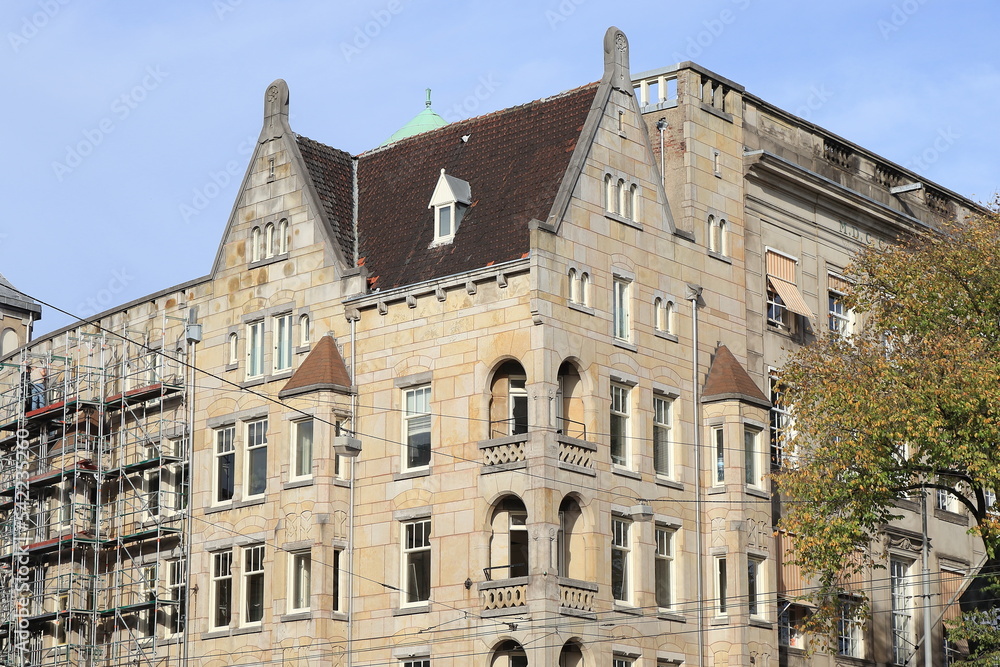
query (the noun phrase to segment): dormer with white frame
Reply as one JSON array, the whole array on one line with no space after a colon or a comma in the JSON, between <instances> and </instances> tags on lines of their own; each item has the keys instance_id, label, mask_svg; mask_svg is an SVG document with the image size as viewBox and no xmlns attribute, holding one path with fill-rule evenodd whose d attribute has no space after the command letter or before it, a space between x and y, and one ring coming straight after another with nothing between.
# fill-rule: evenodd
<instances>
[{"instance_id":1,"label":"dormer with white frame","mask_svg":"<svg viewBox=\"0 0 1000 667\"><path fill-rule=\"evenodd\" d=\"M453 239L464 213L471 203L471 189L469 183L465 181L445 173L443 168L428 207L434 210L434 239L431 246L435 246L450 243Z\"/></svg>"}]
</instances>

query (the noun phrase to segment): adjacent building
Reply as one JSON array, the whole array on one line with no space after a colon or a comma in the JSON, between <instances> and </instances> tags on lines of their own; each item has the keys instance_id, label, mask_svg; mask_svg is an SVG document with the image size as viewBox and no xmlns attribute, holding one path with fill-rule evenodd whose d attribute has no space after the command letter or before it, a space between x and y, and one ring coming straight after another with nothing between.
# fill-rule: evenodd
<instances>
[{"instance_id":1,"label":"adjacent building","mask_svg":"<svg viewBox=\"0 0 1000 667\"><path fill-rule=\"evenodd\" d=\"M885 534L890 569L853 584L872 598L872 619L844 618L837 655L806 655L797 626L805 581L782 559L789 540L773 528L781 507L768 482L789 420L773 390L773 373L797 345L856 325L839 300L852 251L978 211L973 202L746 92L742 86L689 62L633 76L626 36L613 27L604 38L601 81L510 109L439 127L433 122L356 156L294 133L289 124L288 87L279 79L265 92L263 128L209 273L7 351L3 367L0 566L4 664L392 665L735 666L846 662L921 665L922 614L933 614L934 652L942 662L960 647L945 644L941 620L984 555L963 511L941 498L930 523L932 598L915 597L923 536L916 501ZM24 373L28 366L47 369L42 382Z\"/></svg>"}]
</instances>

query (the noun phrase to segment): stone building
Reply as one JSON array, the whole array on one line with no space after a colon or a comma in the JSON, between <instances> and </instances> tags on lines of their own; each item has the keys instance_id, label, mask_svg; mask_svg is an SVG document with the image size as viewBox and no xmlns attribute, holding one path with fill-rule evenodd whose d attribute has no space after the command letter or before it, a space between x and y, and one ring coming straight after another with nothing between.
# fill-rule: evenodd
<instances>
[{"instance_id":1,"label":"stone building","mask_svg":"<svg viewBox=\"0 0 1000 667\"><path fill-rule=\"evenodd\" d=\"M841 274L854 248L977 211L975 204L746 92L741 86L689 62L632 76L627 38L614 27L606 35L601 80L539 101L408 136L355 156L293 133L288 121L289 89L280 79L267 88L260 137L209 273L43 337L7 355L3 376L0 565L4 664L260 664L565 666L760 665L850 661L920 665L921 614L934 613L934 650L944 651L940 616L983 556L961 510L940 502L930 529L934 577L932 602L913 603L922 537L917 503L886 533L893 574L857 582L874 600L871 621L844 620L839 656L805 656L796 626L801 577L781 560L788 539L774 531L769 475L788 416L772 404L771 378L790 350L813 336L854 326L836 298L846 285ZM50 369L44 387L26 386L17 371L29 363Z\"/></svg>"}]
</instances>

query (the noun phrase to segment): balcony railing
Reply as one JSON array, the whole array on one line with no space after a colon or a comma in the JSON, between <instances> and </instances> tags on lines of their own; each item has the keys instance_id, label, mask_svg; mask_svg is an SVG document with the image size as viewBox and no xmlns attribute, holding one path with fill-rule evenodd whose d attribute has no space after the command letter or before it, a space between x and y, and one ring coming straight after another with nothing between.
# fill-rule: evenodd
<instances>
[{"instance_id":1,"label":"balcony railing","mask_svg":"<svg viewBox=\"0 0 1000 667\"><path fill-rule=\"evenodd\" d=\"M597 584L560 577L559 581L560 599L560 610L564 613L575 615L594 615L594 604L598 589Z\"/></svg>"},{"instance_id":2,"label":"balcony railing","mask_svg":"<svg viewBox=\"0 0 1000 667\"><path fill-rule=\"evenodd\" d=\"M559 462L561 467L582 472L595 470L594 459L597 450L597 445L588 441L557 434L556 438L559 446Z\"/></svg>"},{"instance_id":3,"label":"balcony railing","mask_svg":"<svg viewBox=\"0 0 1000 667\"><path fill-rule=\"evenodd\" d=\"M525 607L527 603L527 577L516 578L480 583L479 588L483 598L483 611L499 611L517 609Z\"/></svg>"},{"instance_id":4,"label":"balcony railing","mask_svg":"<svg viewBox=\"0 0 1000 667\"><path fill-rule=\"evenodd\" d=\"M479 443L479 447L483 455L483 466L497 466L513 464L523 464L526 460L525 448L528 437L526 433L487 440Z\"/></svg>"}]
</instances>

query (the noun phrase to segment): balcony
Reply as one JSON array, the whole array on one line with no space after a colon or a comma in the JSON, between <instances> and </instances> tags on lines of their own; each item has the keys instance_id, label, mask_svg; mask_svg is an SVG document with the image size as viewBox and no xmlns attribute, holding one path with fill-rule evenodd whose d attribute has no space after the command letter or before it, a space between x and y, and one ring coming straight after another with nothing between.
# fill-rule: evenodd
<instances>
[{"instance_id":1,"label":"balcony","mask_svg":"<svg viewBox=\"0 0 1000 667\"><path fill-rule=\"evenodd\" d=\"M525 448L528 438L528 433L517 434L494 438L480 442L478 446L483 455L482 463L484 467L480 474L487 474L504 470L521 469L526 467L526 459Z\"/></svg>"},{"instance_id":2,"label":"balcony","mask_svg":"<svg viewBox=\"0 0 1000 667\"><path fill-rule=\"evenodd\" d=\"M479 584L478 589L483 597L483 617L504 615L523 612L527 604L527 595L528 577L518 577L493 581L486 581Z\"/></svg>"},{"instance_id":3,"label":"balcony","mask_svg":"<svg viewBox=\"0 0 1000 667\"><path fill-rule=\"evenodd\" d=\"M598 589L598 585L588 582L561 577L559 578L560 612L563 614L588 618L596 618L594 604Z\"/></svg>"}]
</instances>

